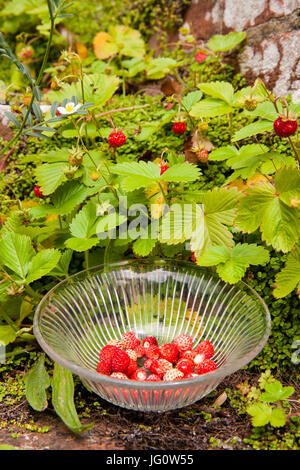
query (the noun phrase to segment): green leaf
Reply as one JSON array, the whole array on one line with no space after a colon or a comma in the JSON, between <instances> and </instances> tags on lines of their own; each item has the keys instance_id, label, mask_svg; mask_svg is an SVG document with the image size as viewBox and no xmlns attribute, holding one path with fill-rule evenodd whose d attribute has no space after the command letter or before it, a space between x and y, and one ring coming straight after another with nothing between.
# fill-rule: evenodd
<instances>
[{"instance_id":1,"label":"green leaf","mask_svg":"<svg viewBox=\"0 0 300 470\"><path fill-rule=\"evenodd\" d=\"M71 372L61 367L59 364L55 363L52 381L51 380L52 392L52 403L55 410L58 415L73 433L80 433L91 428L94 424L83 425L80 423L74 403L74 384L72 374Z\"/></svg>"},{"instance_id":2,"label":"green leaf","mask_svg":"<svg viewBox=\"0 0 300 470\"><path fill-rule=\"evenodd\" d=\"M160 177L160 170L159 166L151 162L146 162L143 161L139 162L127 162L115 165L110 168L112 172L126 177L122 181L122 186L125 191L132 191L139 188L147 186Z\"/></svg>"},{"instance_id":3,"label":"green leaf","mask_svg":"<svg viewBox=\"0 0 300 470\"><path fill-rule=\"evenodd\" d=\"M290 397L295 391L295 389L291 386L283 387L280 381L277 380L273 382L266 384L265 388L265 392L262 393L260 399L265 402L270 403L286 399Z\"/></svg>"},{"instance_id":4,"label":"green leaf","mask_svg":"<svg viewBox=\"0 0 300 470\"><path fill-rule=\"evenodd\" d=\"M65 215L69 213L77 206L83 202L89 194L89 189L81 184L80 182L74 181L70 181L59 187L53 195L52 199L54 207L51 212L60 215Z\"/></svg>"},{"instance_id":5,"label":"green leaf","mask_svg":"<svg viewBox=\"0 0 300 470\"><path fill-rule=\"evenodd\" d=\"M258 427L267 425L270 421L272 413L272 407L269 405L265 403L256 403L247 407L247 413L251 415L253 417L252 419L252 425Z\"/></svg>"},{"instance_id":6,"label":"green leaf","mask_svg":"<svg viewBox=\"0 0 300 470\"><path fill-rule=\"evenodd\" d=\"M75 251L81 252L86 251L97 245L99 243L99 239L95 237L93 237L88 239L84 238L71 238L67 239L65 243L66 247L67 247Z\"/></svg>"},{"instance_id":7,"label":"green leaf","mask_svg":"<svg viewBox=\"0 0 300 470\"><path fill-rule=\"evenodd\" d=\"M25 280L27 274L29 269L32 258L34 256L34 252L31 243L30 239L27 235L22 235L10 232L0 241L0 263L6 266L14 272L19 275L21 279Z\"/></svg>"},{"instance_id":8,"label":"green leaf","mask_svg":"<svg viewBox=\"0 0 300 470\"><path fill-rule=\"evenodd\" d=\"M271 426L276 427L281 427L285 425L286 423L286 416L283 410L279 408L273 408L272 413L270 418L270 422Z\"/></svg>"},{"instance_id":9,"label":"green leaf","mask_svg":"<svg viewBox=\"0 0 300 470\"><path fill-rule=\"evenodd\" d=\"M227 51L232 49L243 41L246 37L246 32L238 32L234 31L226 35L215 35L211 37L207 44L210 49L215 52L222 52Z\"/></svg>"},{"instance_id":10,"label":"green leaf","mask_svg":"<svg viewBox=\"0 0 300 470\"><path fill-rule=\"evenodd\" d=\"M193 91L184 96L182 100L182 106L188 111L190 111L193 105L194 105L199 102L203 95L201 91L200 90L198 91Z\"/></svg>"},{"instance_id":11,"label":"green leaf","mask_svg":"<svg viewBox=\"0 0 300 470\"><path fill-rule=\"evenodd\" d=\"M149 80L153 80L162 79L174 69L178 67L180 64L174 59L166 57L160 57L151 59L147 62L146 63L146 68L145 66L147 77Z\"/></svg>"},{"instance_id":12,"label":"green leaf","mask_svg":"<svg viewBox=\"0 0 300 470\"><path fill-rule=\"evenodd\" d=\"M273 130L273 125L274 124L269 121L265 120L260 120L262 121L257 121L246 126L237 131L234 135L231 142L235 142L252 136L258 134Z\"/></svg>"},{"instance_id":13,"label":"green leaf","mask_svg":"<svg viewBox=\"0 0 300 470\"><path fill-rule=\"evenodd\" d=\"M72 249L68 249L63 252L56 266L51 270L50 275L53 276L63 277L67 277L69 272L69 267L72 257Z\"/></svg>"},{"instance_id":14,"label":"green leaf","mask_svg":"<svg viewBox=\"0 0 300 470\"><path fill-rule=\"evenodd\" d=\"M30 405L34 410L38 411L42 411L46 409L48 405L47 399L47 395L46 391L50 384L50 379L44 364L45 356L44 354L41 354L39 358L35 363L31 370L25 374L23 378L25 386L26 397Z\"/></svg>"},{"instance_id":15,"label":"green leaf","mask_svg":"<svg viewBox=\"0 0 300 470\"><path fill-rule=\"evenodd\" d=\"M197 264L204 266L212 266L217 265L217 271L221 278L227 282L231 283L235 283L242 279L248 266L251 265L255 265L266 264L269 259L269 254L267 250L260 246L253 244L238 244L230 250L224 247L215 246L211 247L199 257L197 257Z\"/></svg>"},{"instance_id":16,"label":"green leaf","mask_svg":"<svg viewBox=\"0 0 300 470\"><path fill-rule=\"evenodd\" d=\"M216 149L211 151L209 155L209 160L214 161L222 161L227 160L231 158L238 157L239 155L239 151L236 147L232 146L225 146L223 147L219 147Z\"/></svg>"},{"instance_id":17,"label":"green leaf","mask_svg":"<svg viewBox=\"0 0 300 470\"><path fill-rule=\"evenodd\" d=\"M96 212L97 205L91 201L85 205L81 211L76 214L72 221L70 225L70 231L73 237L82 238L88 238L96 234L96 225L98 218Z\"/></svg>"},{"instance_id":18,"label":"green leaf","mask_svg":"<svg viewBox=\"0 0 300 470\"><path fill-rule=\"evenodd\" d=\"M295 288L300 287L300 256L299 252L293 252L289 254L286 264L283 269L277 274L275 279L276 287L273 292L273 294L276 298L280 298L284 297L292 292Z\"/></svg>"},{"instance_id":19,"label":"green leaf","mask_svg":"<svg viewBox=\"0 0 300 470\"><path fill-rule=\"evenodd\" d=\"M190 111L190 115L197 118L206 117L214 117L222 115L231 113L233 110L232 106L228 105L225 101L217 99L209 98L208 99L204 99L192 106Z\"/></svg>"},{"instance_id":20,"label":"green leaf","mask_svg":"<svg viewBox=\"0 0 300 470\"><path fill-rule=\"evenodd\" d=\"M204 93L212 97L213 98L219 99L225 101L230 107L233 103L234 90L232 85L230 83L223 81L217 81L215 82L205 83L201 83L196 86Z\"/></svg>"},{"instance_id":21,"label":"green leaf","mask_svg":"<svg viewBox=\"0 0 300 470\"><path fill-rule=\"evenodd\" d=\"M145 44L140 32L127 26L121 25L113 26L109 27L109 32L116 44L118 48L120 54L124 56L133 57L140 57L144 56L145 52Z\"/></svg>"},{"instance_id":22,"label":"green leaf","mask_svg":"<svg viewBox=\"0 0 300 470\"><path fill-rule=\"evenodd\" d=\"M47 163L37 167L35 171L35 177L36 175L38 185L41 186L41 190L44 195L48 195L54 192L60 184L67 180L67 179L64 173L64 170L67 164L63 162L57 162L55 163Z\"/></svg>"},{"instance_id":23,"label":"green leaf","mask_svg":"<svg viewBox=\"0 0 300 470\"><path fill-rule=\"evenodd\" d=\"M124 223L127 219L127 217L114 212L103 217L97 224L96 228L96 232L97 234L105 232L111 230Z\"/></svg>"},{"instance_id":24,"label":"green leaf","mask_svg":"<svg viewBox=\"0 0 300 470\"><path fill-rule=\"evenodd\" d=\"M10 343L14 342L17 336L17 333L14 328L13 328L9 325L3 325L5 326L0 325L0 345L3 344L6 346L7 345Z\"/></svg>"},{"instance_id":25,"label":"green leaf","mask_svg":"<svg viewBox=\"0 0 300 470\"><path fill-rule=\"evenodd\" d=\"M274 104L269 101L266 101L262 103L258 103L256 109L252 111L246 111L244 112L248 115L255 116L272 122L273 126L273 122L277 119L278 115L278 114L274 106ZM277 103L280 113L282 110L282 105L279 103Z\"/></svg>"},{"instance_id":26,"label":"green leaf","mask_svg":"<svg viewBox=\"0 0 300 470\"><path fill-rule=\"evenodd\" d=\"M200 176L201 172L195 165L187 163L179 163L172 166L166 171L163 174L160 179L170 182L190 182L196 180Z\"/></svg>"},{"instance_id":27,"label":"green leaf","mask_svg":"<svg viewBox=\"0 0 300 470\"><path fill-rule=\"evenodd\" d=\"M195 231L201 240L200 232L203 225L203 213L201 207L195 204L182 205L180 204L173 204L170 211L162 218L159 240L160 238L160 242L170 245L181 243L191 238Z\"/></svg>"},{"instance_id":28,"label":"green leaf","mask_svg":"<svg viewBox=\"0 0 300 470\"><path fill-rule=\"evenodd\" d=\"M26 283L30 283L42 277L51 272L57 264L59 260L61 255L59 250L53 249L47 249L42 251L41 251L35 255L32 259L28 272L26 279Z\"/></svg>"},{"instance_id":29,"label":"green leaf","mask_svg":"<svg viewBox=\"0 0 300 470\"><path fill-rule=\"evenodd\" d=\"M156 244L157 240L149 238L148 239L138 238L133 244L133 249L134 253L138 256L143 256L141 257L147 256L151 253L154 248Z\"/></svg>"},{"instance_id":30,"label":"green leaf","mask_svg":"<svg viewBox=\"0 0 300 470\"><path fill-rule=\"evenodd\" d=\"M291 185L288 181L283 187L281 176L282 170L277 173L275 180L275 186L268 182L264 182L254 187L248 189L247 196L241 199L238 210L238 215L235 222L236 227L244 232L250 233L259 228L261 230L262 238L268 245L272 245L275 250L285 252L290 251L298 239L300 234L300 222L297 208L290 207L281 200L285 198L285 189L288 192L292 191L292 183L298 181L291 176ZM285 178L289 176L290 172L284 171Z\"/></svg>"}]
</instances>

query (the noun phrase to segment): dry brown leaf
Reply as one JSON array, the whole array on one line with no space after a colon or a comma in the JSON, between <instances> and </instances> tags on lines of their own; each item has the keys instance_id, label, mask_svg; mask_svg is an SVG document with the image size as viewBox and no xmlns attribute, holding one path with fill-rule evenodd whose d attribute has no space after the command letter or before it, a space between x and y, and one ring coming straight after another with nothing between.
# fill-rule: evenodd
<instances>
[{"instance_id":1,"label":"dry brown leaf","mask_svg":"<svg viewBox=\"0 0 300 470\"><path fill-rule=\"evenodd\" d=\"M161 85L161 90L164 94L166 96L170 96L174 94L180 95L181 93L181 87L179 83L175 80L171 78L167 77L168 78L165 78Z\"/></svg>"},{"instance_id":2,"label":"dry brown leaf","mask_svg":"<svg viewBox=\"0 0 300 470\"><path fill-rule=\"evenodd\" d=\"M219 395L217 399L214 402L212 406L213 407L220 406L226 401L228 397L227 398L227 393L225 391L220 395Z\"/></svg>"}]
</instances>

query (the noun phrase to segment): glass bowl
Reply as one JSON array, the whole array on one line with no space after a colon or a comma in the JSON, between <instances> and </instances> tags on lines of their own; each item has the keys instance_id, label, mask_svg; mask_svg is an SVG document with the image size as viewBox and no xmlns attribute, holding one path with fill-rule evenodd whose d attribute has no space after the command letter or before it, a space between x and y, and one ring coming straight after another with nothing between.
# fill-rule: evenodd
<instances>
[{"instance_id":1,"label":"glass bowl","mask_svg":"<svg viewBox=\"0 0 300 470\"><path fill-rule=\"evenodd\" d=\"M267 340L270 332L270 317L267 306L257 293L243 282L233 285L224 282L208 268L201 268L190 262L155 261L133 260L85 270L64 280L47 293L38 306L34 320L34 332L41 347L53 360L80 377L87 387L106 400L119 406L135 410L160 412L183 407L194 403L209 393L226 377L247 364L261 351ZM111 339L121 338L122 334L133 330L141 340L148 336L155 336L160 343L172 342L179 334L190 334L195 348L201 340L208 339L214 344L215 354L213 358L217 365L217 370L194 378L167 382L142 382L112 378L96 372L100 349Z\"/></svg>"}]
</instances>

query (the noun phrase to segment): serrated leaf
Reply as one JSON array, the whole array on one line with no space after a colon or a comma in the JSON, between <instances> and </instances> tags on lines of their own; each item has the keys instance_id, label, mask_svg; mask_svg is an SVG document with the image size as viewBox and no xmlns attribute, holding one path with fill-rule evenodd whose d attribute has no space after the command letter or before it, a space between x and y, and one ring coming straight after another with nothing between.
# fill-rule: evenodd
<instances>
[{"instance_id":1,"label":"serrated leaf","mask_svg":"<svg viewBox=\"0 0 300 470\"><path fill-rule=\"evenodd\" d=\"M5 345L5 346L15 341L17 334L14 328L11 327L13 326L7 325L0 325L0 347L1 345Z\"/></svg>"},{"instance_id":2,"label":"serrated leaf","mask_svg":"<svg viewBox=\"0 0 300 470\"><path fill-rule=\"evenodd\" d=\"M182 106L188 111L190 111L193 105L194 105L199 102L202 97L203 94L201 90L197 91L194 91L189 93L185 96L183 97L182 102Z\"/></svg>"},{"instance_id":3,"label":"serrated leaf","mask_svg":"<svg viewBox=\"0 0 300 470\"><path fill-rule=\"evenodd\" d=\"M265 388L265 392L262 393L260 398L262 401L270 403L286 399L290 397L295 391L294 387L291 386L283 387L280 381L277 380L273 382L266 384Z\"/></svg>"},{"instance_id":4,"label":"serrated leaf","mask_svg":"<svg viewBox=\"0 0 300 470\"><path fill-rule=\"evenodd\" d=\"M72 374L71 372L61 367L59 364L55 363L52 381L51 380L52 392L52 403L55 410L58 415L73 433L79 433L91 428L94 424L85 425L81 425L74 403L74 384Z\"/></svg>"},{"instance_id":5,"label":"serrated leaf","mask_svg":"<svg viewBox=\"0 0 300 470\"><path fill-rule=\"evenodd\" d=\"M26 283L30 283L38 279L51 272L51 271L57 264L61 256L59 250L53 249L46 249L36 254L32 259L28 272L26 279Z\"/></svg>"},{"instance_id":6,"label":"serrated leaf","mask_svg":"<svg viewBox=\"0 0 300 470\"><path fill-rule=\"evenodd\" d=\"M97 234L105 232L111 230L124 223L127 219L127 217L123 215L121 215L115 212L114 212L105 216L100 220L98 222L96 228L96 232Z\"/></svg>"},{"instance_id":7,"label":"serrated leaf","mask_svg":"<svg viewBox=\"0 0 300 470\"><path fill-rule=\"evenodd\" d=\"M68 276L68 272L70 263L72 258L72 254L73 254L71 249L66 249L62 254L56 266L51 271L50 275L53 276L59 276L57 277L64 276L64 277Z\"/></svg>"},{"instance_id":8,"label":"serrated leaf","mask_svg":"<svg viewBox=\"0 0 300 470\"><path fill-rule=\"evenodd\" d=\"M207 98L200 101L194 105L192 107L190 111L190 115L197 118L206 117L214 117L223 115L231 113L233 110L232 106L228 105L225 101L211 98Z\"/></svg>"},{"instance_id":9,"label":"serrated leaf","mask_svg":"<svg viewBox=\"0 0 300 470\"><path fill-rule=\"evenodd\" d=\"M269 132L273 130L273 123L269 121L265 120L260 120L262 121L257 121L246 126L237 131L234 135L231 142L235 142L252 136L258 134L266 132Z\"/></svg>"},{"instance_id":10,"label":"serrated leaf","mask_svg":"<svg viewBox=\"0 0 300 470\"><path fill-rule=\"evenodd\" d=\"M156 244L157 240L155 240L150 238L146 239L140 238L133 243L133 249L134 253L138 256L143 256L141 257L147 256L151 253L154 248Z\"/></svg>"},{"instance_id":11,"label":"serrated leaf","mask_svg":"<svg viewBox=\"0 0 300 470\"><path fill-rule=\"evenodd\" d=\"M163 174L160 179L170 182L190 182L196 180L201 174L201 172L195 165L187 163L179 163L172 166L167 170Z\"/></svg>"},{"instance_id":12,"label":"serrated leaf","mask_svg":"<svg viewBox=\"0 0 300 470\"><path fill-rule=\"evenodd\" d=\"M217 81L215 82L205 83L201 83L196 86L204 93L212 97L213 98L219 99L225 101L230 107L233 103L234 90L232 85L228 82L222 81Z\"/></svg>"},{"instance_id":13,"label":"serrated leaf","mask_svg":"<svg viewBox=\"0 0 300 470\"><path fill-rule=\"evenodd\" d=\"M97 208L96 204L92 202L88 202L83 208L73 219L70 225L70 231L73 237L82 238L88 238L96 234L96 225L98 218L97 219L96 208Z\"/></svg>"},{"instance_id":14,"label":"serrated leaf","mask_svg":"<svg viewBox=\"0 0 300 470\"><path fill-rule=\"evenodd\" d=\"M124 56L133 57L143 57L145 53L145 44L140 32L139 31L124 25L117 25L109 27L109 33L113 38L118 48L119 53Z\"/></svg>"},{"instance_id":15,"label":"serrated leaf","mask_svg":"<svg viewBox=\"0 0 300 470\"><path fill-rule=\"evenodd\" d=\"M44 363L45 357L42 353L39 358L29 372L26 373L23 378L25 385L25 389L26 397L30 405L34 410L38 411L42 411L47 408L48 403L46 390L50 385L50 379L45 367Z\"/></svg>"},{"instance_id":16,"label":"serrated leaf","mask_svg":"<svg viewBox=\"0 0 300 470\"><path fill-rule=\"evenodd\" d=\"M159 238L161 242L169 245L181 243L191 238L194 232L198 234L198 238L201 238L201 227L203 227L203 213L201 207L195 204L189 204L185 205L177 204L173 204L170 211L162 218L162 220Z\"/></svg>"},{"instance_id":17,"label":"serrated leaf","mask_svg":"<svg viewBox=\"0 0 300 470\"><path fill-rule=\"evenodd\" d=\"M19 275L21 279L25 280L26 276L28 272L31 261L34 254L30 239L28 236L10 232L4 236L2 240L0 240L0 264L5 265L15 273Z\"/></svg>"},{"instance_id":18,"label":"serrated leaf","mask_svg":"<svg viewBox=\"0 0 300 470\"><path fill-rule=\"evenodd\" d=\"M57 162L55 163L47 163L40 166L36 168L35 173L37 180L38 185L40 186L42 191L44 195L48 195L53 193L57 188L61 184L67 179L64 173L64 170L67 164L63 162Z\"/></svg>"},{"instance_id":19,"label":"serrated leaf","mask_svg":"<svg viewBox=\"0 0 300 470\"><path fill-rule=\"evenodd\" d=\"M286 423L286 416L283 410L279 408L273 408L272 413L270 418L270 422L271 426L276 427L281 427L285 425Z\"/></svg>"},{"instance_id":20,"label":"serrated leaf","mask_svg":"<svg viewBox=\"0 0 300 470\"><path fill-rule=\"evenodd\" d=\"M174 69L178 67L180 64L174 59L166 57L160 57L156 58L153 58L146 62L146 66L145 66L147 77L150 80L155 80L162 79Z\"/></svg>"},{"instance_id":21,"label":"serrated leaf","mask_svg":"<svg viewBox=\"0 0 300 470\"><path fill-rule=\"evenodd\" d=\"M207 44L210 49L215 52L222 52L230 50L243 41L246 37L246 32L239 32L233 31L226 35L215 35L211 37Z\"/></svg>"},{"instance_id":22,"label":"serrated leaf","mask_svg":"<svg viewBox=\"0 0 300 470\"><path fill-rule=\"evenodd\" d=\"M227 160L231 158L237 157L239 155L239 151L236 147L232 146L225 146L223 147L219 147L216 149L211 151L209 155L209 160L212 161L222 161Z\"/></svg>"},{"instance_id":23,"label":"serrated leaf","mask_svg":"<svg viewBox=\"0 0 300 470\"><path fill-rule=\"evenodd\" d=\"M139 162L127 162L116 165L110 168L112 172L120 175L125 176L121 183L124 190L129 192L139 188L148 186L155 180L159 178L160 174L160 170L159 166L151 162L146 162L143 161Z\"/></svg>"},{"instance_id":24,"label":"serrated leaf","mask_svg":"<svg viewBox=\"0 0 300 470\"><path fill-rule=\"evenodd\" d=\"M251 415L253 417L252 420L252 425L258 427L267 425L270 421L270 420L272 413L272 407L269 405L265 403L256 403L247 407L247 413Z\"/></svg>"},{"instance_id":25,"label":"serrated leaf","mask_svg":"<svg viewBox=\"0 0 300 470\"><path fill-rule=\"evenodd\" d=\"M276 287L273 292L273 294L276 298L280 298L284 297L292 292L295 288L300 287L300 258L293 253L291 253L288 257L287 261L283 269L277 274L275 279Z\"/></svg>"},{"instance_id":26,"label":"serrated leaf","mask_svg":"<svg viewBox=\"0 0 300 470\"><path fill-rule=\"evenodd\" d=\"M93 237L88 239L86 238L70 238L66 240L65 245L69 248L75 251L81 252L86 251L97 245L99 243L99 239L95 237Z\"/></svg>"}]
</instances>

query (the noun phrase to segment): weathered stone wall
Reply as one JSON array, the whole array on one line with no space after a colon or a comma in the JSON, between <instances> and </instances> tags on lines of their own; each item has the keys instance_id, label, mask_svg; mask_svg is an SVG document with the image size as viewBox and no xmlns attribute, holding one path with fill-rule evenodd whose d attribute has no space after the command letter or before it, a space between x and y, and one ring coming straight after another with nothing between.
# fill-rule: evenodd
<instances>
[{"instance_id":1,"label":"weathered stone wall","mask_svg":"<svg viewBox=\"0 0 300 470\"><path fill-rule=\"evenodd\" d=\"M193 0L192 4L186 14L185 20L192 25L195 36L199 39L208 40L213 34L225 34L231 31L247 31L247 41L246 45L237 56L237 60L240 70L251 83L258 76L264 79L269 88L277 94L287 94L291 92L294 99L300 100L300 0Z\"/></svg>"}]
</instances>

